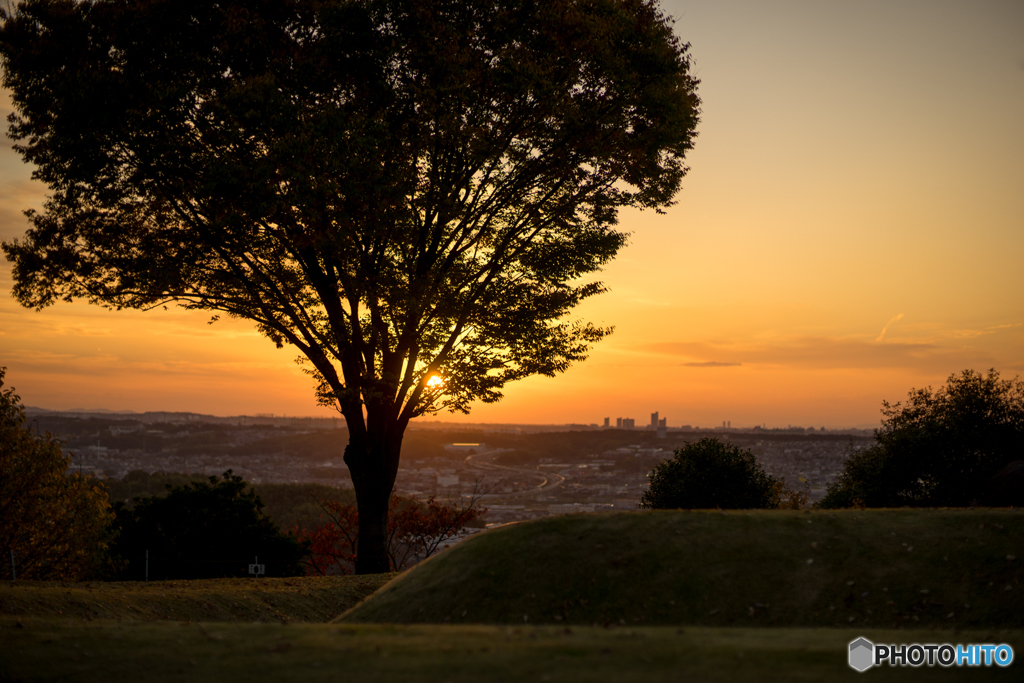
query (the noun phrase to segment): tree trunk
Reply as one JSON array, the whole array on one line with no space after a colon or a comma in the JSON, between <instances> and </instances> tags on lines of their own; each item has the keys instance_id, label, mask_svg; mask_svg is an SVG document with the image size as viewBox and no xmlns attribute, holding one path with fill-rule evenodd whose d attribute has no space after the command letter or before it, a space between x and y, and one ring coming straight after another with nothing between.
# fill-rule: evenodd
<instances>
[{"instance_id":1,"label":"tree trunk","mask_svg":"<svg viewBox=\"0 0 1024 683\"><path fill-rule=\"evenodd\" d=\"M396 424L389 425L368 421L366 432L350 429L349 443L345 450L344 460L349 469L356 496L359 526L357 543L356 574L368 574L385 573L392 570L388 548L388 517L389 503L397 472L404 429Z\"/></svg>"},{"instance_id":2,"label":"tree trunk","mask_svg":"<svg viewBox=\"0 0 1024 683\"><path fill-rule=\"evenodd\" d=\"M390 489L385 496L369 495L360 496L357 491L358 525L357 553L355 567L356 574L377 574L391 571L390 561L387 547L388 537L388 505L390 494ZM364 503L365 498L373 499Z\"/></svg>"}]
</instances>

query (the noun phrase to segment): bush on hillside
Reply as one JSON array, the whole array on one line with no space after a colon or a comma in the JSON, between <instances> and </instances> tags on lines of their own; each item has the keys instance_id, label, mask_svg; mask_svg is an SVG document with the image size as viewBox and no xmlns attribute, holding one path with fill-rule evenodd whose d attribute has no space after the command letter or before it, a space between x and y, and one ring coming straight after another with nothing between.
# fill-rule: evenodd
<instances>
[{"instance_id":1,"label":"bush on hillside","mask_svg":"<svg viewBox=\"0 0 1024 683\"><path fill-rule=\"evenodd\" d=\"M248 576L249 565L258 557L268 576L295 576L303 574L301 562L308 552L308 546L281 532L277 525L262 512L263 503L241 478L227 470L221 480L210 476L209 483L196 482L172 488L165 497L136 498L131 510L119 502L116 506L120 533L111 550L118 563L116 577L123 580L142 580L147 574L147 554L149 580L215 578Z\"/></svg>"},{"instance_id":2,"label":"bush on hillside","mask_svg":"<svg viewBox=\"0 0 1024 683\"><path fill-rule=\"evenodd\" d=\"M314 527L323 514L318 500L340 500L350 504L355 502L353 489L310 482L290 482L286 483L264 483L252 486L263 504L262 512L282 529L291 529L297 526ZM111 502L122 502L126 508L132 509L135 498L164 497L173 488L196 482L206 482L209 477L204 474L157 471L150 473L143 470L132 470L119 479L105 479L100 483L108 492Z\"/></svg>"},{"instance_id":3,"label":"bush on hillside","mask_svg":"<svg viewBox=\"0 0 1024 683\"><path fill-rule=\"evenodd\" d=\"M11 388L0 392L0 578L70 580L89 578L100 569L106 549L106 528L112 516L106 493L94 478L68 472L72 457L63 452L61 442L49 434L38 435L26 428L26 418L19 398ZM0 368L0 387L2 387L6 368Z\"/></svg>"},{"instance_id":4,"label":"bush on hillside","mask_svg":"<svg viewBox=\"0 0 1024 683\"><path fill-rule=\"evenodd\" d=\"M253 487L264 504L263 512L269 517L283 530L291 530L297 527L312 528L322 521L324 512L319 501L324 500L336 500L348 504L355 504L354 489L345 488L310 482L291 482L289 483L261 483Z\"/></svg>"},{"instance_id":5,"label":"bush on hillside","mask_svg":"<svg viewBox=\"0 0 1024 683\"><path fill-rule=\"evenodd\" d=\"M733 509L778 508L783 494L782 482L764 472L751 452L711 438L704 438L694 443L689 443L676 450L673 458L656 466L651 473L649 487L641 500L640 507L650 509L701 509L712 508Z\"/></svg>"},{"instance_id":6,"label":"bush on hillside","mask_svg":"<svg viewBox=\"0 0 1024 683\"><path fill-rule=\"evenodd\" d=\"M826 496L817 506L824 508L925 506L1024 505L1024 488L1014 466L1024 457L1024 380L1001 380L995 369L984 375L967 369L959 375L951 375L945 386L934 392L929 388L911 391L905 404L883 402L883 424L876 432L876 445L849 455L838 479L829 486Z\"/></svg>"},{"instance_id":7,"label":"bush on hillside","mask_svg":"<svg viewBox=\"0 0 1024 683\"><path fill-rule=\"evenodd\" d=\"M457 503L439 501L432 496L424 502L414 497L405 497L393 494L389 503L387 550L391 571L400 571L421 561L441 550L446 542L454 541L461 535L464 529L486 512L484 508L478 507L479 495L459 499ZM306 563L306 573L311 576L349 574L354 572L359 530L357 505L333 500L322 500L320 506L329 521L312 529L295 528L297 538L310 544L312 553Z\"/></svg>"}]
</instances>

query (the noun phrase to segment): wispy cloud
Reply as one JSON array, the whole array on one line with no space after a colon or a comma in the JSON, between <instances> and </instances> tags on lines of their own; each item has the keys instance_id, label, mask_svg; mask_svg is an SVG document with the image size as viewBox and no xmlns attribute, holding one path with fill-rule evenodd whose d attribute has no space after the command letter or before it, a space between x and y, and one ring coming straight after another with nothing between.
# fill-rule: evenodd
<instances>
[{"instance_id":1,"label":"wispy cloud","mask_svg":"<svg viewBox=\"0 0 1024 683\"><path fill-rule=\"evenodd\" d=\"M271 363L257 359L241 359L234 361L222 361L204 358L195 360L166 359L139 360L126 358L116 353L101 352L89 353L80 351L63 353L41 350L18 349L4 356L5 364L18 368L19 372L31 372L57 376L130 377L148 376L157 377L246 378L276 372L297 373L290 365Z\"/></svg>"},{"instance_id":2,"label":"wispy cloud","mask_svg":"<svg viewBox=\"0 0 1024 683\"><path fill-rule=\"evenodd\" d=\"M875 340L877 342L882 342L887 332L892 325L904 317L904 313L900 313L895 316L884 326L879 335Z\"/></svg>"},{"instance_id":3,"label":"wispy cloud","mask_svg":"<svg viewBox=\"0 0 1024 683\"><path fill-rule=\"evenodd\" d=\"M1016 323L1014 324L1006 324L987 327L979 330L973 329L966 329L954 330L951 334L952 337L960 339L967 338L975 338L988 335L996 334L1002 331L1022 327L1024 323Z\"/></svg>"},{"instance_id":4,"label":"wispy cloud","mask_svg":"<svg viewBox=\"0 0 1024 683\"><path fill-rule=\"evenodd\" d=\"M693 367L730 367L741 366L743 363L734 362L704 361L706 362L691 362L683 363L682 366Z\"/></svg>"},{"instance_id":5,"label":"wispy cloud","mask_svg":"<svg viewBox=\"0 0 1024 683\"><path fill-rule=\"evenodd\" d=\"M715 362L689 360L702 358L729 357L738 359L732 365L830 369L906 368L915 368L932 372L952 372L969 367L994 367L1000 365L998 356L985 349L958 346L954 347L932 341L889 341L883 344L876 343L870 336L837 338L819 337L807 337L756 342L678 342L651 344L645 350L662 355L682 357L683 365L699 367L717 367L704 364Z\"/></svg>"}]
</instances>

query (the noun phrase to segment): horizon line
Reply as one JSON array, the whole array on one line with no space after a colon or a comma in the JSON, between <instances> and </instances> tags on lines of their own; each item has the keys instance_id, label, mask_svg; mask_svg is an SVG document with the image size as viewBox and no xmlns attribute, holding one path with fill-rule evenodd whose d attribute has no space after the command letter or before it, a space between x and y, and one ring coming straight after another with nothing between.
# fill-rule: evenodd
<instances>
[{"instance_id":1,"label":"horizon line","mask_svg":"<svg viewBox=\"0 0 1024 683\"><path fill-rule=\"evenodd\" d=\"M149 415L192 416L217 420L283 420L312 421L345 420L343 416L292 415L272 413L217 415L191 411L157 410L138 411L95 408L50 409L37 406L24 406L25 413L76 416L82 415L131 418ZM627 429L613 426L605 427L598 423L574 422L560 423L510 422L458 422L427 418L416 418L408 424L410 428L432 424L440 426L465 427L582 427L589 430L654 431L649 425L642 425ZM667 430L713 431L732 432L761 430L765 431L798 429L819 431L819 428L792 425L767 427L765 422L757 425L729 427L719 425L703 427L689 424L667 425ZM863 424L834 427L823 426L826 431L864 430L877 428L875 424Z\"/></svg>"}]
</instances>

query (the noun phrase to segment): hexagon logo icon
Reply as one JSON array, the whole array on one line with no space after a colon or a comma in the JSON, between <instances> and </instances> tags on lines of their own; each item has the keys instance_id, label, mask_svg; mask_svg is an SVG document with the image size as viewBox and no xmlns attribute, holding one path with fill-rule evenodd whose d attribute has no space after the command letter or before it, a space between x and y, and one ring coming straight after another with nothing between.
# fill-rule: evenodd
<instances>
[{"instance_id":1,"label":"hexagon logo icon","mask_svg":"<svg viewBox=\"0 0 1024 683\"><path fill-rule=\"evenodd\" d=\"M849 643L849 666L859 672L863 672L873 665L874 651L874 646L872 642L862 637L861 637Z\"/></svg>"}]
</instances>

